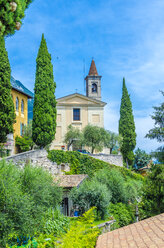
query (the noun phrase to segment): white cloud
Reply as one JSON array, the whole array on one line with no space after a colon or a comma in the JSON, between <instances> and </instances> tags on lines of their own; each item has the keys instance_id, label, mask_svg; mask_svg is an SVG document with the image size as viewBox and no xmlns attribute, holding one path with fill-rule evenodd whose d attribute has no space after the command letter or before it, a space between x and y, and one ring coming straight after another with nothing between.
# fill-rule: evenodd
<instances>
[{"instance_id":1,"label":"white cloud","mask_svg":"<svg viewBox=\"0 0 164 248\"><path fill-rule=\"evenodd\" d=\"M104 112L104 123L105 129L118 133L118 129L119 113L118 102L114 102L114 101L106 105Z\"/></svg>"}]
</instances>

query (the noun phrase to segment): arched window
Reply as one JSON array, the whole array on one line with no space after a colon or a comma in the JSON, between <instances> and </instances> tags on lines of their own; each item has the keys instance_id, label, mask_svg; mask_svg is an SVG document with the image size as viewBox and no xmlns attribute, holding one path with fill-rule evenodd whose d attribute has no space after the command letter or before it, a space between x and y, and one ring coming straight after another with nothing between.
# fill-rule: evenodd
<instances>
[{"instance_id":1,"label":"arched window","mask_svg":"<svg viewBox=\"0 0 164 248\"><path fill-rule=\"evenodd\" d=\"M92 85L92 91L93 93L97 93L97 85L98 84L94 83Z\"/></svg>"},{"instance_id":2,"label":"arched window","mask_svg":"<svg viewBox=\"0 0 164 248\"><path fill-rule=\"evenodd\" d=\"M16 111L19 111L19 100L17 96L16 99Z\"/></svg>"},{"instance_id":3,"label":"arched window","mask_svg":"<svg viewBox=\"0 0 164 248\"><path fill-rule=\"evenodd\" d=\"M24 113L24 101L22 99L21 104L21 112Z\"/></svg>"}]
</instances>

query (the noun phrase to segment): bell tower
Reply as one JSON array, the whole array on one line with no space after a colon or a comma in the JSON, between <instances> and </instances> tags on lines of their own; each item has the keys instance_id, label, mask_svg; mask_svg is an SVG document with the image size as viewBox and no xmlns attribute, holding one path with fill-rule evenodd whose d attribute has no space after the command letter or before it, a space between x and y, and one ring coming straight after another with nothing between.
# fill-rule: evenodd
<instances>
[{"instance_id":1,"label":"bell tower","mask_svg":"<svg viewBox=\"0 0 164 248\"><path fill-rule=\"evenodd\" d=\"M86 77L85 79L86 81L86 96L89 97L93 98L97 100L100 100L101 102L101 77L103 77L98 75L98 74L94 60L93 58L91 64L90 68L89 73Z\"/></svg>"}]
</instances>

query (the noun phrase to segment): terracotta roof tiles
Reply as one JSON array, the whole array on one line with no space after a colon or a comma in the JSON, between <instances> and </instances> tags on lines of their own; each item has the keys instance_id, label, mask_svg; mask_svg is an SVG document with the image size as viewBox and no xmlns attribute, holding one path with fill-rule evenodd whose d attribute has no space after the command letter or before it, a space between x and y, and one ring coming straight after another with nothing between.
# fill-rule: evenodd
<instances>
[{"instance_id":1,"label":"terracotta roof tiles","mask_svg":"<svg viewBox=\"0 0 164 248\"><path fill-rule=\"evenodd\" d=\"M115 230L104 234L100 235L98 239L96 248L131 248L129 247L138 248L164 248L164 213L159 215L158 215L138 222L121 228Z\"/></svg>"},{"instance_id":2,"label":"terracotta roof tiles","mask_svg":"<svg viewBox=\"0 0 164 248\"><path fill-rule=\"evenodd\" d=\"M79 175L61 175L55 178L54 180L56 183L56 181L58 182L60 187L67 188L78 187L83 181L84 180L89 176L85 174L81 174Z\"/></svg>"},{"instance_id":3,"label":"terracotta roof tiles","mask_svg":"<svg viewBox=\"0 0 164 248\"><path fill-rule=\"evenodd\" d=\"M98 76L98 74L94 60L92 58L91 66L90 67L89 74L87 75L92 76Z\"/></svg>"}]
</instances>

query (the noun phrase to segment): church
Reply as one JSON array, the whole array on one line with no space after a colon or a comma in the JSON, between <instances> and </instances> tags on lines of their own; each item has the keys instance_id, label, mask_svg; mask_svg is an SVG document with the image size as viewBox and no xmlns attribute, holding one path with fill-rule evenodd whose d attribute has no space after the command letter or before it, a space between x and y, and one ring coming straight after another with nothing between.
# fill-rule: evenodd
<instances>
[{"instance_id":1,"label":"church","mask_svg":"<svg viewBox=\"0 0 164 248\"><path fill-rule=\"evenodd\" d=\"M57 99L57 120L56 133L55 138L51 145L51 149L67 150L66 144L64 142L64 138L67 131L68 126L71 125L76 128L82 129L89 124L94 125L101 127L104 127L104 106L107 104L101 100L101 78L103 77L98 74L94 60L92 60L89 72L85 79L86 83L86 96L78 93L71 94Z\"/></svg>"}]
</instances>

